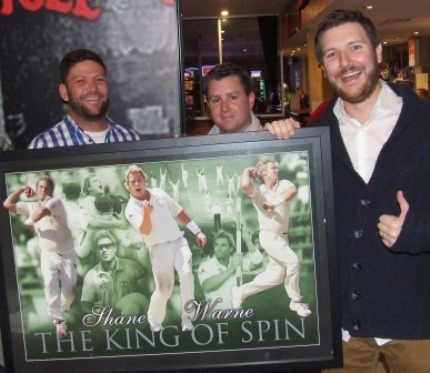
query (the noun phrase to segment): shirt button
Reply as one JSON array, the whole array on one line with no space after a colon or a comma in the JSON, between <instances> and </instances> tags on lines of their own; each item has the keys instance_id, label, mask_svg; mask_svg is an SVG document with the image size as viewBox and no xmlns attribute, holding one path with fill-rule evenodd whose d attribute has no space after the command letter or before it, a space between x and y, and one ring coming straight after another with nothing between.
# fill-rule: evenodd
<instances>
[{"instance_id":1,"label":"shirt button","mask_svg":"<svg viewBox=\"0 0 430 373\"><path fill-rule=\"evenodd\" d=\"M355 332L356 331L360 330L361 326L360 322L356 320L352 322L352 328Z\"/></svg>"},{"instance_id":2,"label":"shirt button","mask_svg":"<svg viewBox=\"0 0 430 373\"><path fill-rule=\"evenodd\" d=\"M357 272L361 271L362 265L361 267L361 263L357 262L352 264L352 268L353 272Z\"/></svg>"},{"instance_id":3,"label":"shirt button","mask_svg":"<svg viewBox=\"0 0 430 373\"><path fill-rule=\"evenodd\" d=\"M356 230L355 232L354 230L353 236L354 234L354 238L358 239L362 238L363 234L363 231L361 230Z\"/></svg>"},{"instance_id":4,"label":"shirt button","mask_svg":"<svg viewBox=\"0 0 430 373\"><path fill-rule=\"evenodd\" d=\"M366 198L364 198L360 200L361 205L364 206L368 206L370 204L370 200Z\"/></svg>"},{"instance_id":5,"label":"shirt button","mask_svg":"<svg viewBox=\"0 0 430 373\"><path fill-rule=\"evenodd\" d=\"M355 301L359 300L361 297L361 293L358 291L354 291L356 292L352 292L351 295L351 299Z\"/></svg>"}]
</instances>

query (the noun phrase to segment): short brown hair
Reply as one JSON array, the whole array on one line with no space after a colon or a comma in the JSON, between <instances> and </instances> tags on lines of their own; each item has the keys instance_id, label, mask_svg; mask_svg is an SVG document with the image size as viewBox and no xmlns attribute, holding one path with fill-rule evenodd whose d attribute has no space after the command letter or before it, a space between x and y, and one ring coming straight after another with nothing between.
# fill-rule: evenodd
<instances>
[{"instance_id":1,"label":"short brown hair","mask_svg":"<svg viewBox=\"0 0 430 373\"><path fill-rule=\"evenodd\" d=\"M375 26L373 22L359 11L338 9L329 14L318 24L316 33L314 39L317 60L321 65L322 61L322 51L320 41L322 34L329 29L348 23L353 22L360 24L364 29L374 49L381 43Z\"/></svg>"},{"instance_id":2,"label":"short brown hair","mask_svg":"<svg viewBox=\"0 0 430 373\"><path fill-rule=\"evenodd\" d=\"M224 63L215 65L207 74L203 79L203 93L207 98L208 90L208 86L210 81L215 80L220 80L228 77L235 76L238 78L248 97L252 93L252 88L250 74L243 68L233 63L226 62Z\"/></svg>"},{"instance_id":3,"label":"short brown hair","mask_svg":"<svg viewBox=\"0 0 430 373\"><path fill-rule=\"evenodd\" d=\"M102 66L107 76L107 70L105 65L102 59L98 54L93 51L86 49L78 49L69 52L63 57L59 65L61 81L63 83L65 83L68 75L72 67L78 63L88 60L91 60Z\"/></svg>"}]
</instances>

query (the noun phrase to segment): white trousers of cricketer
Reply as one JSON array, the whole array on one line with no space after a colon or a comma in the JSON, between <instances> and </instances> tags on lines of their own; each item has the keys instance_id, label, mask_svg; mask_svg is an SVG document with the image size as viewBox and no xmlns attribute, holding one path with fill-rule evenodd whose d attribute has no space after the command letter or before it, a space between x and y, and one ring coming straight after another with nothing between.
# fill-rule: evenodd
<instances>
[{"instance_id":1,"label":"white trousers of cricketer","mask_svg":"<svg viewBox=\"0 0 430 373\"><path fill-rule=\"evenodd\" d=\"M185 312L185 307L188 302L194 299L194 280L191 260L192 254L188 243L184 236L174 241L167 243L151 246L149 249L151 257L152 268L155 284L155 289L151 297L148 312L148 320L151 325L156 324L162 324L166 314L166 309L167 303L171 296L175 285L175 279L174 270L178 273L180 285L180 293L182 312L181 319L190 318L189 314Z\"/></svg>"},{"instance_id":2,"label":"white trousers of cricketer","mask_svg":"<svg viewBox=\"0 0 430 373\"><path fill-rule=\"evenodd\" d=\"M286 291L291 300L298 301L302 299L299 286L300 272L300 261L296 253L290 247L288 241L288 234L281 235L274 232L266 231L260 231L259 237L261 246L268 253L270 261L264 271L259 274L249 283L245 283L242 287L242 302L249 296L268 289L283 283Z\"/></svg>"},{"instance_id":3,"label":"white trousers of cricketer","mask_svg":"<svg viewBox=\"0 0 430 373\"><path fill-rule=\"evenodd\" d=\"M75 297L76 291L77 276L76 259L76 254L73 248L61 253L55 252L41 251L41 271L43 280L45 297L48 304L47 308L49 316L54 320L64 320L63 311L69 309Z\"/></svg>"}]
</instances>

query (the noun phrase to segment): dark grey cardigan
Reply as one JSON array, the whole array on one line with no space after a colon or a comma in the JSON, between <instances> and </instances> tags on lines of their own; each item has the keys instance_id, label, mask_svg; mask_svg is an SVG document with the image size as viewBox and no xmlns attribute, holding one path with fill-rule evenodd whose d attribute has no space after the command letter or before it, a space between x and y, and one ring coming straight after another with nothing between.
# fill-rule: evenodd
<instances>
[{"instance_id":1,"label":"dark grey cardigan","mask_svg":"<svg viewBox=\"0 0 430 373\"><path fill-rule=\"evenodd\" d=\"M389 85L403 100L402 112L393 132L381 151L370 181L367 185L354 170L340 134L338 122L333 112L335 98L330 102L323 116L313 126L330 126L332 153L336 230L339 268L342 327L355 336L401 339L417 339L430 338L430 103L418 98L410 88L399 84ZM378 234L377 225L380 214L399 214L400 210L396 198L397 190L402 190L410 206L402 232L395 246L389 249L384 246Z\"/></svg>"}]
</instances>

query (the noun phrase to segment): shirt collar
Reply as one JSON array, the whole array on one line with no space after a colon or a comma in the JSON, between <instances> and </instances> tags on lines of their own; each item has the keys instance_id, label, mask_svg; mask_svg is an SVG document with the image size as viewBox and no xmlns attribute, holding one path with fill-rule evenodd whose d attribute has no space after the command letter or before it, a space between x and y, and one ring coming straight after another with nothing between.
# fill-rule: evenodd
<instances>
[{"instance_id":1,"label":"shirt collar","mask_svg":"<svg viewBox=\"0 0 430 373\"><path fill-rule=\"evenodd\" d=\"M113 268L112 273L122 269L122 266L118 257L116 257L114 258L115 264ZM104 270L101 264L101 260L98 264L97 268L97 272L100 273L108 273L108 272Z\"/></svg>"},{"instance_id":2,"label":"shirt collar","mask_svg":"<svg viewBox=\"0 0 430 373\"><path fill-rule=\"evenodd\" d=\"M135 204L139 206L143 206L144 201L136 198L130 193L130 198ZM149 200L151 200L153 198L154 194L154 189L146 188L150 194L150 196Z\"/></svg>"},{"instance_id":3,"label":"shirt collar","mask_svg":"<svg viewBox=\"0 0 430 373\"><path fill-rule=\"evenodd\" d=\"M259 120L255 115L251 109L250 116L251 114L251 121L250 125L242 132L249 132L262 131L263 129ZM217 124L215 124L210 131L209 134L219 134L222 132Z\"/></svg>"},{"instance_id":4,"label":"shirt collar","mask_svg":"<svg viewBox=\"0 0 430 373\"><path fill-rule=\"evenodd\" d=\"M279 179L270 190L263 182L261 185L261 191L264 192L271 192L271 193L276 191L279 185Z\"/></svg>"},{"instance_id":5,"label":"shirt collar","mask_svg":"<svg viewBox=\"0 0 430 373\"><path fill-rule=\"evenodd\" d=\"M71 114L67 114L67 119L72 127L76 130L74 131L80 131L85 132L80 125L75 122L70 115ZM109 117L106 117L107 131L110 131L114 123Z\"/></svg>"},{"instance_id":6,"label":"shirt collar","mask_svg":"<svg viewBox=\"0 0 430 373\"><path fill-rule=\"evenodd\" d=\"M263 129L258 118L255 115L251 109L251 123L244 132L260 131L263 130Z\"/></svg>"},{"instance_id":7,"label":"shirt collar","mask_svg":"<svg viewBox=\"0 0 430 373\"><path fill-rule=\"evenodd\" d=\"M400 112L402 102L402 98L396 95L396 94L389 86L384 80L379 80L382 88L377 100L374 105L371 111L370 117L372 118L374 114L379 112L384 111ZM343 118L349 118L349 115L346 113L343 100L339 97L336 102L334 106L333 111L339 122L341 124Z\"/></svg>"}]
</instances>

